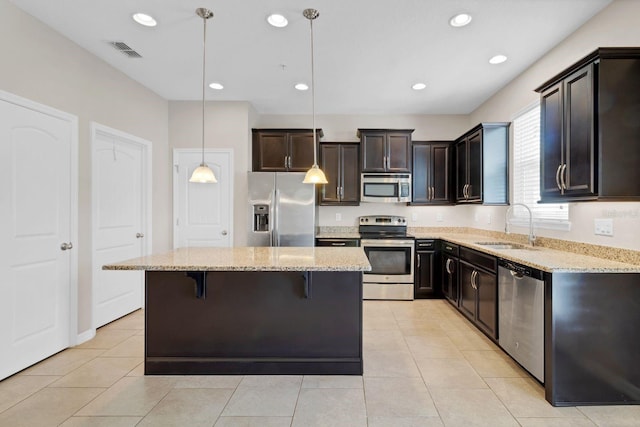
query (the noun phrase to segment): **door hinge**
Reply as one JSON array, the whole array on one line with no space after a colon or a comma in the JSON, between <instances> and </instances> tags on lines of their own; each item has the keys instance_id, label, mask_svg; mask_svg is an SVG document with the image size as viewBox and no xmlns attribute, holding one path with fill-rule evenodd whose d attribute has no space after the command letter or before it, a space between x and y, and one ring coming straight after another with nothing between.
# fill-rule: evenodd
<instances>
[{"instance_id":1,"label":"door hinge","mask_svg":"<svg viewBox=\"0 0 640 427\"><path fill-rule=\"evenodd\" d=\"M179 173L179 165L177 164L174 165L175 169L175 171L178 175Z\"/></svg>"},{"instance_id":2,"label":"door hinge","mask_svg":"<svg viewBox=\"0 0 640 427\"><path fill-rule=\"evenodd\" d=\"M176 218L176 224L174 225L179 226L179 218Z\"/></svg>"}]
</instances>

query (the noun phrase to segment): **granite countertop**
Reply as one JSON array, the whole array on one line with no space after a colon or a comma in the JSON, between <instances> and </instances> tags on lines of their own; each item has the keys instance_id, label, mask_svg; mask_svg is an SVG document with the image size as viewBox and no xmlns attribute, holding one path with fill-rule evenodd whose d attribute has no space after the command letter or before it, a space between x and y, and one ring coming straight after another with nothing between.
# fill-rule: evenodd
<instances>
[{"instance_id":1,"label":"granite countertop","mask_svg":"<svg viewBox=\"0 0 640 427\"><path fill-rule=\"evenodd\" d=\"M159 271L370 271L371 267L363 250L358 247L258 247L202 248L181 248L162 254L156 254L124 261L103 266L103 270L136 270Z\"/></svg>"},{"instance_id":2,"label":"granite countertop","mask_svg":"<svg viewBox=\"0 0 640 427\"><path fill-rule=\"evenodd\" d=\"M435 235L431 233L426 234L416 233L415 238L437 238L477 250L497 257L509 260L541 270L552 273L570 272L577 273L581 272L590 273L640 273L640 265L631 264L580 254L541 247L527 247L527 249L499 249L491 248L477 244L477 242L505 242L505 240L500 240L481 235L446 233Z\"/></svg>"},{"instance_id":3,"label":"granite countertop","mask_svg":"<svg viewBox=\"0 0 640 427\"><path fill-rule=\"evenodd\" d=\"M491 248L477 244L477 242L511 242L507 239L491 237L486 235L469 233L458 233L451 231L424 231L413 229L408 232L417 239L441 239L470 248L501 258L512 261L547 272L554 273L570 272L575 273L640 273L640 265L623 262L561 250L538 246L528 249L499 249ZM360 235L351 231L344 233L335 231L320 233L315 237L319 238L356 238Z\"/></svg>"}]
</instances>

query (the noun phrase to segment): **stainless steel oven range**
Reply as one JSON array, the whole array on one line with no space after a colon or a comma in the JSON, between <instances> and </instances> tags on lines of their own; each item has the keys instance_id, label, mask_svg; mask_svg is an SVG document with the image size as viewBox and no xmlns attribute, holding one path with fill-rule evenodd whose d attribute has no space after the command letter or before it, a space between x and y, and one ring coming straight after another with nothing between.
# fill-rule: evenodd
<instances>
[{"instance_id":1,"label":"stainless steel oven range","mask_svg":"<svg viewBox=\"0 0 640 427\"><path fill-rule=\"evenodd\" d=\"M372 268L369 272L363 273L363 299L408 300L413 300L414 294L414 238L407 235L407 221L405 217L379 215L381 216L360 216L359 221L359 230L361 238L361 245L367 256Z\"/></svg>"}]
</instances>

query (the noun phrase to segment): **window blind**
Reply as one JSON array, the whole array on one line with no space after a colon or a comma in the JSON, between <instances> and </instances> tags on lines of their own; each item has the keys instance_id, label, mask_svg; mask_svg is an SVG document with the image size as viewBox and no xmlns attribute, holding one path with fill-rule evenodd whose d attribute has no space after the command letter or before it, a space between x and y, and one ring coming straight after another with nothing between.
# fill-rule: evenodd
<instances>
[{"instance_id":1,"label":"window blind","mask_svg":"<svg viewBox=\"0 0 640 427\"><path fill-rule=\"evenodd\" d=\"M536 104L513 119L514 151L513 178L513 199L515 203L523 203L530 208L536 222L568 222L568 204L541 204L537 203L540 199L540 105ZM513 217L528 220L528 214L524 208L516 206L513 210Z\"/></svg>"}]
</instances>

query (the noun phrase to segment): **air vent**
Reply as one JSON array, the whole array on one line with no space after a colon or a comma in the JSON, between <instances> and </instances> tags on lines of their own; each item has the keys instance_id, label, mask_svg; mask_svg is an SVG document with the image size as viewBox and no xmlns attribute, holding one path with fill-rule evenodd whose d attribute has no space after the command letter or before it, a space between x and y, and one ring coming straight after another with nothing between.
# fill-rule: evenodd
<instances>
[{"instance_id":1,"label":"air vent","mask_svg":"<svg viewBox=\"0 0 640 427\"><path fill-rule=\"evenodd\" d=\"M109 42L109 44L113 46L113 47L127 56L131 58L141 58L142 56L137 52L125 43L124 42L116 41Z\"/></svg>"}]
</instances>

